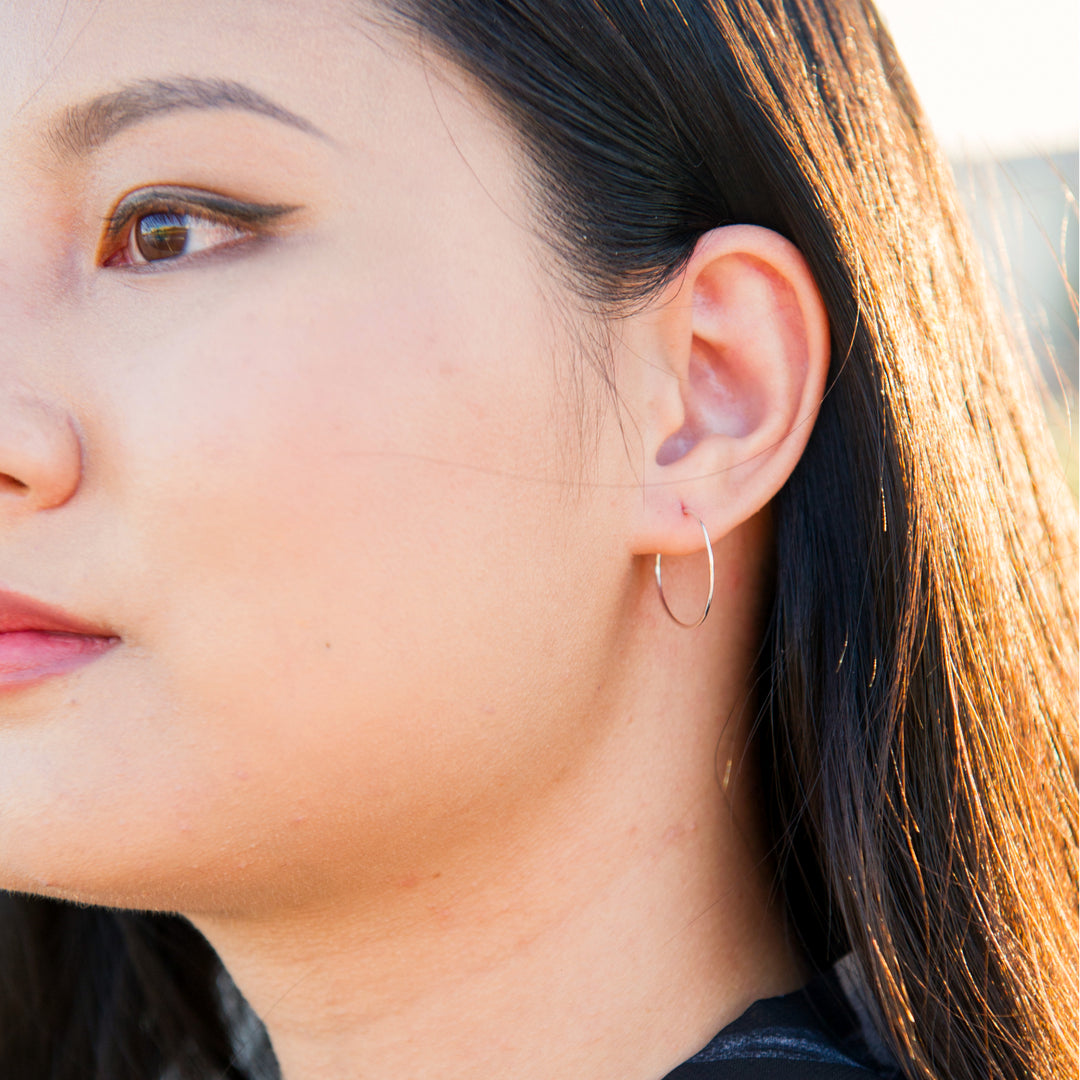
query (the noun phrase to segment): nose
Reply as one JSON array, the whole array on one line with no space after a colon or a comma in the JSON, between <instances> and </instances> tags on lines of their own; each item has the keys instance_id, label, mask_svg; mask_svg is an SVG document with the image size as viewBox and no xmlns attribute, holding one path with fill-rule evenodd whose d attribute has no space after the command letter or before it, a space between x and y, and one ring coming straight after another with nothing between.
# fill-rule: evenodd
<instances>
[{"instance_id":1,"label":"nose","mask_svg":"<svg viewBox=\"0 0 1080 1080\"><path fill-rule=\"evenodd\" d=\"M78 487L82 468L81 443L71 415L62 407L25 388L5 387L0 378L0 520L30 512L58 507L70 499Z\"/></svg>"}]
</instances>

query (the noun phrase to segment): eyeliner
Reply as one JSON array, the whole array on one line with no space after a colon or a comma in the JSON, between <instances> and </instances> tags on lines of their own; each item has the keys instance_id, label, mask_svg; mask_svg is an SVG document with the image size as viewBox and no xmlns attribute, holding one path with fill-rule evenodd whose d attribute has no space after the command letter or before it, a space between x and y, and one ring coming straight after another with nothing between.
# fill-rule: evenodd
<instances>
[{"instance_id":1,"label":"eyeliner","mask_svg":"<svg viewBox=\"0 0 1080 1080\"><path fill-rule=\"evenodd\" d=\"M159 212L201 210L222 221L251 225L265 223L301 208L293 205L248 203L223 196L176 186L164 186L141 189L122 199L106 220L105 239L114 241L129 221L142 210Z\"/></svg>"}]
</instances>

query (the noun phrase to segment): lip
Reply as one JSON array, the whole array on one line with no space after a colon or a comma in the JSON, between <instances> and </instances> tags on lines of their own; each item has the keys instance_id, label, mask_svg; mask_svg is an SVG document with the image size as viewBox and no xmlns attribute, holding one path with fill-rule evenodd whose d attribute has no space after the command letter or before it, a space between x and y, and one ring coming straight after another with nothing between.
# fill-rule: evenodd
<instances>
[{"instance_id":1,"label":"lip","mask_svg":"<svg viewBox=\"0 0 1080 1080\"><path fill-rule=\"evenodd\" d=\"M108 628L70 614L57 607L15 592L0 589L0 688L35 682L45 677L70 672L91 662L119 643L120 638Z\"/></svg>"}]
</instances>

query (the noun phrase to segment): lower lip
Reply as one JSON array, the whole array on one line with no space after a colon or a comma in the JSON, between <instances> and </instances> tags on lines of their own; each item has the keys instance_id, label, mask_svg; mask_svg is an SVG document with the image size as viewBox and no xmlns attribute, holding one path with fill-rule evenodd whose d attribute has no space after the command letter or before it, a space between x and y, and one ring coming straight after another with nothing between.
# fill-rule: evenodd
<instances>
[{"instance_id":1,"label":"lower lip","mask_svg":"<svg viewBox=\"0 0 1080 1080\"><path fill-rule=\"evenodd\" d=\"M30 630L0 633L0 688L24 683L52 675L67 673L88 664L119 642L118 638L55 632Z\"/></svg>"}]
</instances>

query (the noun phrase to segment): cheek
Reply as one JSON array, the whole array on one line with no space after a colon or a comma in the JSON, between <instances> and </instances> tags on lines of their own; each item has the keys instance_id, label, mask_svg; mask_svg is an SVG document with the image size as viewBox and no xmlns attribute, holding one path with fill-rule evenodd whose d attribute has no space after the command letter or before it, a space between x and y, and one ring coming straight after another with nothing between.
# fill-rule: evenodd
<instances>
[{"instance_id":1,"label":"cheek","mask_svg":"<svg viewBox=\"0 0 1080 1080\"><path fill-rule=\"evenodd\" d=\"M85 850L103 847L102 812L115 814L104 873L122 902L136 867L145 904L177 887L219 896L224 888L286 888L282 876L326 887L326 875L342 865L397 874L384 860L402 857L402 821L437 846L461 842L471 820L480 828L518 792L535 793L561 773L589 735L581 717L600 676L588 663L588 631L572 618L589 594L588 565L565 557L586 545L564 478L554 473L560 438L551 420L551 365L521 325L471 333L458 298L442 308L433 295L414 300L407 312L388 301L363 306L328 303L323 293L257 305L280 315L276 323L236 310L193 336L175 335L130 370L112 398L115 425L103 439L99 477L123 524L126 668L116 663L113 695L85 699L83 755L79 776L62 775L64 816L93 815ZM573 668L582 682L579 713L565 673ZM102 811L103 789L117 793L112 811ZM65 847L81 826L65 818Z\"/></svg>"},{"instance_id":2,"label":"cheek","mask_svg":"<svg viewBox=\"0 0 1080 1080\"><path fill-rule=\"evenodd\" d=\"M127 460L138 461L126 503L137 515L147 566L156 568L155 593L171 597L154 628L190 639L201 671L217 670L211 642L225 641L256 663L277 654L292 679L357 661L361 645L377 672L396 651L398 663L416 660L410 644L429 637L424 663L430 665L466 627L474 636L506 585L498 561L527 563L537 556L534 527L551 508L518 478L539 478L548 470L548 390L535 385L524 350L536 344L508 340L504 352L516 356L522 372L501 370L484 345L465 348L459 321L416 299L407 312L382 305L346 308L304 298L299 305L308 315L301 323L285 314L278 325L236 319L245 329L220 345L221 354L168 393L175 403L165 422L156 409L135 410L154 421L133 433ZM495 553L484 574L475 574L477 553ZM184 353L209 354L186 345Z\"/></svg>"},{"instance_id":3,"label":"cheek","mask_svg":"<svg viewBox=\"0 0 1080 1080\"><path fill-rule=\"evenodd\" d=\"M158 573L157 588L174 595L176 574L192 579L186 585L221 597L200 610L203 625L216 626L216 609L241 602L261 624L283 628L310 624L316 637L336 614L356 625L400 622L397 610L427 604L427 619L465 615L452 573L474 566L485 546L496 556L483 575L465 574L480 607L500 575L497 561L543 557L534 526L567 508L552 466L558 430L551 422L552 389L539 374L549 369L534 339L511 332L495 343L470 334L456 301L439 305L433 296L411 294L409 306L376 296L363 305L333 304L321 294L306 296L279 305L262 301L259 309L280 311L279 322L238 313L197 341L178 342L176 363L166 358L155 376L122 411L130 420L116 456L126 463L122 507L145 546L143 564Z\"/></svg>"}]
</instances>

